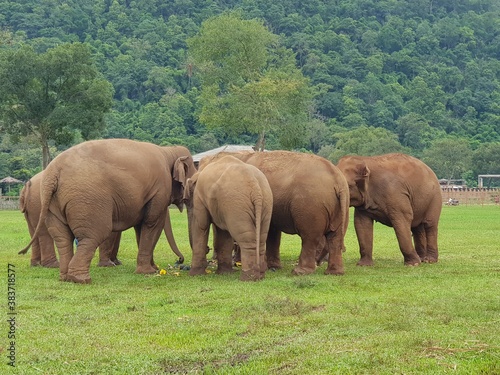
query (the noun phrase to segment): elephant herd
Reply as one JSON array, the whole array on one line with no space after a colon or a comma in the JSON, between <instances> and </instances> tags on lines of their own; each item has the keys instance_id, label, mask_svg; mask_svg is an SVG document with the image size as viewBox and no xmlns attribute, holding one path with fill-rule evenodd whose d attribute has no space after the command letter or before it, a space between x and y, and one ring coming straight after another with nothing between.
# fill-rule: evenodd
<instances>
[{"instance_id":1,"label":"elephant herd","mask_svg":"<svg viewBox=\"0 0 500 375\"><path fill-rule=\"evenodd\" d=\"M184 260L174 240L169 215L169 205L174 204L181 210L187 206L189 238L192 250L191 275L205 274L209 233L213 227L213 247L217 255L218 273L233 272L232 249L235 242L241 249L241 280L261 280L268 268L281 268L280 251L281 233L296 234L302 239L298 265L291 271L297 275L311 274L325 258L328 264L324 273L342 275L344 271L342 255L349 218L349 206L354 206L354 223L361 255L358 265L373 265L373 221L393 227L406 265L417 265L421 262L438 262L437 238L438 224L442 204L439 183L431 169L419 160L404 154L390 154L372 157L345 156L336 165L317 155L285 151L223 153L203 158L197 170L187 148L179 146L161 147L150 143L121 139L85 141L61 153L48 165L47 169L29 180L21 192L20 205L29 227L31 242L19 253L25 253L32 246L31 265L60 268L60 280L90 284L90 262L99 247L99 266L120 264L117 255L121 232L134 227L138 248L136 273L153 273L157 271L153 258L153 250L163 230L180 263ZM59 261L55 255L54 242L59 254Z\"/></svg>"}]
</instances>

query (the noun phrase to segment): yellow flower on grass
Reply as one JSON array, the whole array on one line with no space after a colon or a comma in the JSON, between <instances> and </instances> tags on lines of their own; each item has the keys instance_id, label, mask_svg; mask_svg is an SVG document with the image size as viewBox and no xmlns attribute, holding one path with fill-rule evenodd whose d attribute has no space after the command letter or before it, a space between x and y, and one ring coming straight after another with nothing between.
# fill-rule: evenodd
<instances>
[{"instance_id":1,"label":"yellow flower on grass","mask_svg":"<svg viewBox=\"0 0 500 375\"><path fill-rule=\"evenodd\" d=\"M168 272L164 269L161 269L159 273L160 275L164 275Z\"/></svg>"}]
</instances>

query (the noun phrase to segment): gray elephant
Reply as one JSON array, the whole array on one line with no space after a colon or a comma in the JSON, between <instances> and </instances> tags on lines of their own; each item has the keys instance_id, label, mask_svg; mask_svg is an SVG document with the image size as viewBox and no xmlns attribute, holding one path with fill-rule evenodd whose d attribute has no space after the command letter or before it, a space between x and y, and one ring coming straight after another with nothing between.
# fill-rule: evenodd
<instances>
[{"instance_id":1,"label":"gray elephant","mask_svg":"<svg viewBox=\"0 0 500 375\"><path fill-rule=\"evenodd\" d=\"M211 224L214 230L214 248L217 249L218 273L231 272L233 263L232 254L234 240L238 243L241 249L241 274L240 279L244 281L264 279L266 268L266 241L272 212L273 200L271 188L264 174L256 168L241 161L231 156L225 156L220 158L212 158L211 163L201 162L199 172L188 180L188 186L185 190L184 196L188 212L189 233L193 251L193 255L190 275L204 274L207 266L206 252Z\"/></svg>"},{"instance_id":2,"label":"gray elephant","mask_svg":"<svg viewBox=\"0 0 500 375\"><path fill-rule=\"evenodd\" d=\"M402 154L387 154L373 157L347 156L340 159L338 166L345 176L348 182L350 194L350 205L355 207L354 223L360 249L360 259L357 265L368 266L373 265L373 222L377 221L394 228L405 265L418 265L421 261L432 263L438 261L438 226L442 205L441 189L435 173L425 164L416 158ZM415 248L412 242L412 235L415 243Z\"/></svg>"},{"instance_id":3,"label":"gray elephant","mask_svg":"<svg viewBox=\"0 0 500 375\"><path fill-rule=\"evenodd\" d=\"M24 214L31 237L33 235L37 226L41 210L40 190L40 186L43 176L43 171L34 176L26 183L21 192L20 197L20 209ZM48 231L46 226L42 224L37 240L33 241L32 248L31 265L52 268L60 267L56 255L54 242ZM103 267L119 265L122 264L117 257L121 236L121 232L112 232L109 238L99 245L99 259L98 266ZM178 263L184 263L184 257L178 248L172 232L169 214L168 209L164 229L165 235L172 250L179 258Z\"/></svg>"},{"instance_id":4,"label":"gray elephant","mask_svg":"<svg viewBox=\"0 0 500 375\"><path fill-rule=\"evenodd\" d=\"M153 250L165 225L169 204L176 204L181 210L183 206L183 191L187 178L191 177L196 171L190 152L184 147L162 147L146 142L140 142L124 139L109 139L84 142L69 149L58 155L49 165L45 171L41 185L41 211L37 228L29 245L20 252L25 252L38 237L44 223L55 242L59 253L60 273L60 280L82 283L90 283L89 267L97 247L110 237L112 232L120 232L134 226L139 250L138 252L136 273L156 273L153 258ZM73 242L76 237L78 242L77 251L73 255Z\"/></svg>"},{"instance_id":5,"label":"gray elephant","mask_svg":"<svg viewBox=\"0 0 500 375\"><path fill-rule=\"evenodd\" d=\"M298 275L309 274L315 271L318 255L325 251L330 256L325 274L344 274L342 254L344 248L344 237L347 229L349 210L349 194L346 179L336 166L324 158L311 154L283 151L270 151L266 152L248 152L230 153L235 157L256 167L264 173L270 185L273 195L273 205L272 216L266 246L267 262L268 268L281 268L279 249L282 231L288 234L298 234L303 242L298 264L292 272Z\"/></svg>"}]
</instances>

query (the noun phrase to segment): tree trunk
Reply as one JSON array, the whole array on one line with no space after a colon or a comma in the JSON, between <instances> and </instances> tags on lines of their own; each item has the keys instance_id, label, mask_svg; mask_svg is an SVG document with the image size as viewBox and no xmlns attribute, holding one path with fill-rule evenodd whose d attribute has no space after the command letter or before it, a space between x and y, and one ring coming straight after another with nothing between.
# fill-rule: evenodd
<instances>
[{"instance_id":1,"label":"tree trunk","mask_svg":"<svg viewBox=\"0 0 500 375\"><path fill-rule=\"evenodd\" d=\"M265 131L263 130L259 135L258 139L254 148L256 149L254 150L258 152L260 151L264 151L265 147Z\"/></svg>"},{"instance_id":2,"label":"tree trunk","mask_svg":"<svg viewBox=\"0 0 500 375\"><path fill-rule=\"evenodd\" d=\"M46 169L47 165L50 163L51 159L49 146L47 140L43 139L42 138L41 144L42 142L42 168L45 169Z\"/></svg>"}]
</instances>

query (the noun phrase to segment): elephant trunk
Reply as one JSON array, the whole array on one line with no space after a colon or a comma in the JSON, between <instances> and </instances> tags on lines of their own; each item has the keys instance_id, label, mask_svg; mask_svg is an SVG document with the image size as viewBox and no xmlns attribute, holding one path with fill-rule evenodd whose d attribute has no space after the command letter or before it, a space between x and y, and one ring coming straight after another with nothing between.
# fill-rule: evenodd
<instances>
[{"instance_id":1,"label":"elephant trunk","mask_svg":"<svg viewBox=\"0 0 500 375\"><path fill-rule=\"evenodd\" d=\"M173 234L170 217L169 211L168 207L166 213L166 218L164 227L164 231L168 242L172 250L179 258L178 262L181 264L184 262L184 257L182 253L180 251L175 241Z\"/></svg>"}]
</instances>

